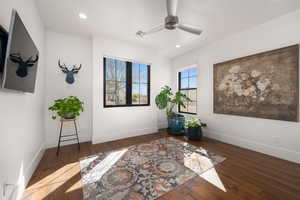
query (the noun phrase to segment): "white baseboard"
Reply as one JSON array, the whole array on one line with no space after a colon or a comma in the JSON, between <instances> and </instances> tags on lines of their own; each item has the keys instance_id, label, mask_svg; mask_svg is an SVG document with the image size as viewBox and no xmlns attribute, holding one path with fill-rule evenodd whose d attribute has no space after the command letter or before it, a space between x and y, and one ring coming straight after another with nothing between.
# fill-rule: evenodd
<instances>
[{"instance_id":1,"label":"white baseboard","mask_svg":"<svg viewBox=\"0 0 300 200\"><path fill-rule=\"evenodd\" d=\"M260 143L242 138L235 137L226 135L219 132L218 133L214 131L206 131L205 136L227 143L245 148L255 151L270 155L276 157L293 162L298 163L300 163L300 152L292 151L284 148L276 147L266 144Z\"/></svg>"},{"instance_id":2,"label":"white baseboard","mask_svg":"<svg viewBox=\"0 0 300 200\"><path fill-rule=\"evenodd\" d=\"M41 160L45 152L45 148L44 146L46 145L42 144L39 149L38 151L33 158L31 162L25 171L25 185L27 185L29 181L37 167Z\"/></svg>"},{"instance_id":3,"label":"white baseboard","mask_svg":"<svg viewBox=\"0 0 300 200\"><path fill-rule=\"evenodd\" d=\"M94 144L106 142L112 141L125 138L138 136L145 135L158 132L158 128L156 127L154 128L138 129L134 130L130 130L126 131L122 130L114 132L106 132L104 136L104 134L93 135L92 143Z\"/></svg>"},{"instance_id":4,"label":"white baseboard","mask_svg":"<svg viewBox=\"0 0 300 200\"><path fill-rule=\"evenodd\" d=\"M91 138L89 137L83 136L79 136L79 139L80 143L85 142L90 142L91 140ZM51 141L47 143L46 148L50 148L57 147L57 142L59 141ZM77 140L73 140L75 141L70 141L62 143L61 142L61 146L64 146L72 144L76 144L77 142Z\"/></svg>"},{"instance_id":5,"label":"white baseboard","mask_svg":"<svg viewBox=\"0 0 300 200\"><path fill-rule=\"evenodd\" d=\"M12 189L11 193L6 195L7 196L6 200L7 199L11 200L14 199L18 200L22 198L23 193L31 178L41 160L43 156L45 151L44 144L42 144L27 167L28 168L24 169L24 173L21 181L20 179L16 187L12 188Z\"/></svg>"}]
</instances>

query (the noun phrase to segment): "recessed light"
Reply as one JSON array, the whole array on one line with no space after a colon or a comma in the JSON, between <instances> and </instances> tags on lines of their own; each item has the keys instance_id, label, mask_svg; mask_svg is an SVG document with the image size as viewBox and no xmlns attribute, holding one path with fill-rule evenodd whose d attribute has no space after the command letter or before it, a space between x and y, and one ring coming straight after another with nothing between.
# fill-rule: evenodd
<instances>
[{"instance_id":1,"label":"recessed light","mask_svg":"<svg viewBox=\"0 0 300 200\"><path fill-rule=\"evenodd\" d=\"M79 18L82 19L87 19L87 15L84 13L79 13Z\"/></svg>"},{"instance_id":2,"label":"recessed light","mask_svg":"<svg viewBox=\"0 0 300 200\"><path fill-rule=\"evenodd\" d=\"M182 46L178 44L174 47L179 48Z\"/></svg>"}]
</instances>

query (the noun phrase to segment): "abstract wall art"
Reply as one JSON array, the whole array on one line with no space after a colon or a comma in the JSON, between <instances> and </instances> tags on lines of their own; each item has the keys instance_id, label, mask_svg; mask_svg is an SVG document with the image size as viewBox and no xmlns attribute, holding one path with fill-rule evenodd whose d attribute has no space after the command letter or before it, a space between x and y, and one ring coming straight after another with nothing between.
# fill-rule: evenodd
<instances>
[{"instance_id":1,"label":"abstract wall art","mask_svg":"<svg viewBox=\"0 0 300 200\"><path fill-rule=\"evenodd\" d=\"M294 45L288 47L257 54L220 63L214 65L214 113L223 114L227 114L254 117L299 122L299 45Z\"/></svg>"}]
</instances>

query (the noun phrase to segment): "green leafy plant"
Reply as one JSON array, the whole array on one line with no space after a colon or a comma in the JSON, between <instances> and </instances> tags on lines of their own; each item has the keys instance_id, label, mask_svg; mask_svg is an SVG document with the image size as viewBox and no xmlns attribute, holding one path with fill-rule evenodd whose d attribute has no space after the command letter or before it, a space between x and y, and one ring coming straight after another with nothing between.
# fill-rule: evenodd
<instances>
[{"instance_id":1,"label":"green leafy plant","mask_svg":"<svg viewBox=\"0 0 300 200\"><path fill-rule=\"evenodd\" d=\"M61 118L70 119L80 116L80 112L83 112L83 105L84 103L74 96L68 96L70 97L55 100L53 105L48 108L51 112L52 110L54 114L53 113L52 119L56 119L57 116L60 116Z\"/></svg>"},{"instance_id":2,"label":"green leafy plant","mask_svg":"<svg viewBox=\"0 0 300 200\"><path fill-rule=\"evenodd\" d=\"M185 127L187 128L198 127L202 127L207 126L204 122L203 124L199 118L191 118L193 119L186 120L185 123Z\"/></svg>"},{"instance_id":3,"label":"green leafy plant","mask_svg":"<svg viewBox=\"0 0 300 200\"><path fill-rule=\"evenodd\" d=\"M191 101L186 95L179 92L178 92L174 95L172 92L170 87L168 86L163 86L161 92L156 96L155 100L156 104L159 109L166 109L166 113L168 117L171 117L176 116L176 113L173 111L175 107L175 105L179 105L185 108L187 104L187 103Z\"/></svg>"}]
</instances>

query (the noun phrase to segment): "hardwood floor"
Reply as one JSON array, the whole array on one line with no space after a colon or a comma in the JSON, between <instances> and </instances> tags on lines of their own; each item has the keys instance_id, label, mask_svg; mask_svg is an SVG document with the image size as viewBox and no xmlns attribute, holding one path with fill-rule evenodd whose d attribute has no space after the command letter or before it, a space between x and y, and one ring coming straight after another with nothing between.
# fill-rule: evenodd
<instances>
[{"instance_id":1,"label":"hardwood floor","mask_svg":"<svg viewBox=\"0 0 300 200\"><path fill-rule=\"evenodd\" d=\"M224 199L233 200L249 200L256 199L261 200L265 199L272 200L295 200L300 199L300 165L248 150L210 139L205 138L200 142L188 142L194 145L203 147L207 150L226 157L227 159L213 169L210 170L204 175L211 178L206 180L200 177L196 177L159 198L161 200L220 200ZM105 151L112 150L163 137L167 134L163 131L158 133L94 145L90 143L82 143L80 153L77 149L76 145L63 146L59 155L57 158L55 147L46 151L24 194L23 199L30 200L37 200L41 199L52 200L77 200L82 198L81 180L79 162L79 158ZM183 140L182 136L177 138ZM219 178L220 182L216 182Z\"/></svg>"}]
</instances>

